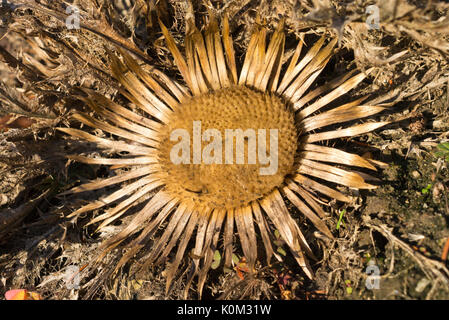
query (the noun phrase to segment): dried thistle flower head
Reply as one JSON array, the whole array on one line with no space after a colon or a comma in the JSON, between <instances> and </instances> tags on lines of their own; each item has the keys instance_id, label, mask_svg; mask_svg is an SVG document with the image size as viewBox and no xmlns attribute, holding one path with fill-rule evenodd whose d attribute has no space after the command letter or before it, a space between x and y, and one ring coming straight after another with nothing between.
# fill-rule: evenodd
<instances>
[{"instance_id":1,"label":"dried thistle flower head","mask_svg":"<svg viewBox=\"0 0 449 320\"><path fill-rule=\"evenodd\" d=\"M158 157L164 176L166 190L181 201L194 202L196 206L232 209L248 205L253 201L261 198L283 183L286 175L294 173L294 157L297 147L297 130L295 126L294 115L280 98L241 86L230 86L193 98L174 111L169 121L160 131L160 145ZM198 149L202 145L208 146L208 142L200 142L205 139L199 136L190 146L188 164L177 164L173 162L172 151L179 142L170 140L171 133L181 129L187 130L189 139L195 139L193 132L194 127L203 132L202 136L206 137L208 132L215 135L210 148ZM276 163L269 167L261 164L251 151L256 151L256 143L262 143L268 151L275 147ZM255 133L268 128L277 130L277 138L276 145L270 145L269 132L262 131L261 142ZM237 163L238 159L236 145L242 141L242 163ZM236 137L230 135L235 130L241 130L241 141ZM195 164L196 153L202 156L202 161ZM231 152L226 141L233 142ZM234 158L226 157L226 151ZM264 175L271 167L273 170ZM213 149L210 156L208 149ZM209 157L212 163L206 162ZM253 156L254 163L250 163Z\"/></svg>"},{"instance_id":2,"label":"dried thistle flower head","mask_svg":"<svg viewBox=\"0 0 449 320\"><path fill-rule=\"evenodd\" d=\"M186 295L194 277L198 277L197 291L201 294L216 249L224 252L224 265L231 266L235 240L234 235L235 228L244 255L252 271L258 258L256 225L266 252L267 263L280 257L274 252L272 244L273 230L277 230L308 277L314 278L308 260L313 254L300 228L287 209L286 199L295 206L326 236L333 237L322 218L326 215L318 202L318 197L324 196L341 201L350 200L344 194L326 185L326 181L352 188L365 189L375 188L348 167L375 168L370 160L324 145L323 141L362 134L383 126L385 122L369 122L335 130L329 126L370 116L384 110L378 106L363 105L361 99L330 109L329 104L359 84L367 75L350 73L312 90L308 90L331 58L336 40L319 39L307 52L303 54L304 36L300 41L285 70L281 69L284 56L285 33L282 20L267 45L267 29L259 24L255 26L241 70L237 70L228 20L224 18L221 33L215 16L210 15L208 24L202 33L189 21L184 58L165 26L161 24L163 35L186 85L179 84L156 69L147 72L127 53L121 51L122 60L111 54L113 73L123 86L121 93L139 108L138 112L122 106L92 91L88 91L87 103L97 113L94 117L80 113L73 116L86 125L109 133L118 138L101 138L77 129L59 128L70 135L97 143L100 147L128 154L117 158L92 158L76 155L72 159L90 164L99 164L130 169L123 173L76 187L66 193L82 192L127 182L122 188L72 213L70 217L107 206L109 210L91 220L102 228L120 217L151 193L152 197L121 232L105 242L102 247L105 253L129 239L117 268L122 266L140 251L146 253L144 260L146 266L165 262L176 246L167 275L167 291L176 274L191 239L195 239L191 256L194 270L187 280ZM227 129L268 131L259 142L265 142L265 151L270 150L270 129L277 131L277 170L272 175L261 175L260 170L268 166L258 158L254 163L249 161L252 137L244 136L243 163L225 163L225 144L210 146L212 138L225 137ZM172 133L181 128L188 136L188 141L193 142L198 130L194 123L200 123L200 133L209 130L210 136L200 136L204 148L200 149L200 157L209 152L215 160L210 163L194 161L198 154L194 142L179 151L187 153L187 162L173 163L172 152L181 137L173 139ZM165 228L155 240L151 240L165 221ZM232 137L231 145L236 146L238 137ZM214 150L205 151L206 145Z\"/></svg>"}]
</instances>

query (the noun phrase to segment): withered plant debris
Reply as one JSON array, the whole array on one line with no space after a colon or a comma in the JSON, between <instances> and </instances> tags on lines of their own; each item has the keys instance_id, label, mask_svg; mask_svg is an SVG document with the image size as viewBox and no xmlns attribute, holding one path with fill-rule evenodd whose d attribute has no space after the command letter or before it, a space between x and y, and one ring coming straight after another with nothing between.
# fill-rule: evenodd
<instances>
[{"instance_id":1,"label":"withered plant debris","mask_svg":"<svg viewBox=\"0 0 449 320\"><path fill-rule=\"evenodd\" d=\"M131 57L145 73L155 70L183 84L183 80L160 25L165 26L185 58L185 35L193 29L185 22L195 20L197 27L207 26L211 13L220 21L227 16L235 53L237 70L241 70L256 24L266 27L267 45L283 20L285 36L285 50L282 56L283 74L295 56L298 42L304 43L301 59L321 37L336 41L334 54L309 91L321 88L329 91L353 69L369 76L337 102L341 105L367 96L362 104L386 109L375 120L391 123L383 130L352 138L328 142L327 146L357 154L373 165L385 163L389 164L367 182L378 184L376 191L360 191L339 186L336 192L352 195L348 203L317 198L328 214L318 227L300 215L294 204L288 202L286 207L310 245L310 252L318 258L302 270L288 251L289 245L275 235L271 250L283 259L280 266L245 260L240 256L225 270L221 267L209 273L202 298L304 299L317 298L447 299L449 295L447 267L440 257L449 234L448 217L449 172L447 160L435 155L438 145L449 140L449 4L443 2L406 0L388 1L281 0L186 1L166 0L86 0L70 1L48 0L8 0L0 3L0 296L9 289L24 288L41 293L45 299L101 298L106 299L163 299L198 298L197 292L184 290L191 284L185 281L195 269L186 269L189 263L199 260L194 243L188 246L179 270L184 272L173 282L170 292L166 293L167 277L174 277L169 264L132 274L129 265L111 276L125 251L110 251L96 269L88 268L98 255L100 243L123 230L139 209L124 216L121 223L112 223L96 233L96 225L87 226L92 216L83 214L73 223L65 218L81 207L120 189L112 187L88 192L83 196L59 196L63 192L89 181L128 172L121 168L67 161L66 154L79 154L92 158L106 157L119 158L116 153L107 150L100 152L96 145L70 138L55 128L62 127L85 131L99 139L111 139L109 132L82 125L71 117L76 113L94 114L86 103L86 92L92 92L138 113L137 104L129 103L128 97L111 69L112 56ZM365 285L369 263L379 266L381 275L380 290L369 290ZM70 15L66 8L71 4L79 8L81 29L68 29L65 22ZM66 273L80 268L81 282L79 290L67 288ZM378 28L371 28L372 16L366 7L376 5L379 13ZM289 274L288 284L279 285L279 274ZM237 254L247 250L237 241L232 248ZM366 180L373 172L353 169ZM254 274L238 269L248 264L256 270ZM99 217L106 212L96 208L94 216ZM307 276L308 271L316 275L312 281ZM258 257L264 257L264 250L258 250ZM331 129L340 130L342 126L336 125ZM340 215L343 222L336 228Z\"/></svg>"}]
</instances>

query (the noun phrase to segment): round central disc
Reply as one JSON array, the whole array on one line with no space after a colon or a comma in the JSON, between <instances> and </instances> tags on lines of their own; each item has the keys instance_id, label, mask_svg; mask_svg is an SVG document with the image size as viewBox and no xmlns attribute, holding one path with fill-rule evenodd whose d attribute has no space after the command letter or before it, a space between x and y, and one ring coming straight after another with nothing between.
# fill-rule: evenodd
<instances>
[{"instance_id":1,"label":"round central disc","mask_svg":"<svg viewBox=\"0 0 449 320\"><path fill-rule=\"evenodd\" d=\"M178 107L172 114L160 133L160 145L158 157L162 168L166 191L179 200L192 200L196 205L212 208L238 208L266 195L282 184L286 175L292 173L297 144L297 131L295 125L293 112L275 95L258 92L245 87L234 86L192 98Z\"/></svg>"}]
</instances>

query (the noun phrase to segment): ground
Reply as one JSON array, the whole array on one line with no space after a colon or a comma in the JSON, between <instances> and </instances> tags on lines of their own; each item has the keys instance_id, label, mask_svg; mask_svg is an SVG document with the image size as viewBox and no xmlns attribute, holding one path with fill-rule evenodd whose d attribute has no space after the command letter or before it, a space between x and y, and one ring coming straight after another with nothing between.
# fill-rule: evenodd
<instances>
[{"instance_id":1,"label":"ground","mask_svg":"<svg viewBox=\"0 0 449 320\"><path fill-rule=\"evenodd\" d=\"M375 176L378 188L370 191L343 190L354 195L354 202L345 205L335 201L325 208L330 214L326 221L336 240L324 238L299 215L295 215L311 243L318 260L312 264L317 278L308 281L284 248L281 240L276 243L279 254L285 255L284 262L268 266L260 264L254 277L247 276L244 264L237 255L235 270L223 270L222 266L210 272L203 299L449 299L449 272L446 266L449 231L449 150L448 140L449 128L449 5L443 2L406 0L389 1L269 1L236 0L232 1L211 1L209 8L218 16L229 15L237 54L241 62L257 12L264 16L272 30L281 17L285 17L287 33L286 51L292 54L299 34L306 31L306 43L325 33L339 39L339 48L318 81L322 83L355 68L366 69L375 66L373 74L345 98L349 101L366 94L389 108L376 119L392 122L381 130L352 139L335 142L341 148L385 163ZM54 127L70 125L69 112L85 107L75 96L78 85L93 88L103 94L116 97L116 86L107 67L105 48L113 48L112 41L173 77L179 77L164 43L157 21L158 16L170 29L181 45L185 29L184 18L189 9L186 1L118 0L104 3L98 0L67 1L81 8L81 30L68 30L65 25L67 14L62 1L46 1L33 5L31 1L11 0L0 6L0 295L11 289L23 288L40 293L44 299L176 299L182 297L183 277L178 280L169 294L165 295L165 269L161 267L134 274L124 270L97 288L93 281L108 270L99 267L97 272L81 279L80 288L67 286L65 279L77 277L76 271L91 262L102 239L120 230L124 223L111 226L99 233L95 233L95 226L83 227L86 217L71 225L63 217L85 201L96 199L103 193L96 191L83 198L59 196L61 192L83 181L109 175L107 168L67 162L65 155L78 152L95 153L95 147L65 139ZM207 7L200 1L192 1L197 24L207 15ZM374 4L379 12L378 27L368 28L375 20L365 8ZM116 260L118 252L107 257L108 261ZM189 298L198 298L193 290Z\"/></svg>"}]
</instances>

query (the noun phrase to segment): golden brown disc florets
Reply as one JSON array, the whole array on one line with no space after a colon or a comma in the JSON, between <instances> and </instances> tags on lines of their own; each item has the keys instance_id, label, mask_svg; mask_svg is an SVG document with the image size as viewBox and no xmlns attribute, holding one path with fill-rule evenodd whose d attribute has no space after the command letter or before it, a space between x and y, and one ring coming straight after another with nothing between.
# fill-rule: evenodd
<instances>
[{"instance_id":1,"label":"golden brown disc florets","mask_svg":"<svg viewBox=\"0 0 449 320\"><path fill-rule=\"evenodd\" d=\"M182 201L194 201L196 205L212 208L236 208L247 204L266 195L283 182L286 175L293 172L294 157L297 147L297 132L295 127L293 111L275 94L262 93L244 86L233 86L192 98L178 107L170 116L169 121L160 134L159 162L163 168L166 191ZM179 129L187 131L188 143L187 162L175 164L171 150L178 151L176 146L183 143L176 134ZM238 143L242 141L244 159L243 163L238 163ZM194 127L201 132L195 137ZM230 152L232 159L226 157L226 152ZM210 137L211 130L216 130L214 136ZM265 174L261 174L261 168L265 168ZM226 143L232 139L232 146ZM207 163L208 156L213 163Z\"/></svg>"}]
</instances>

